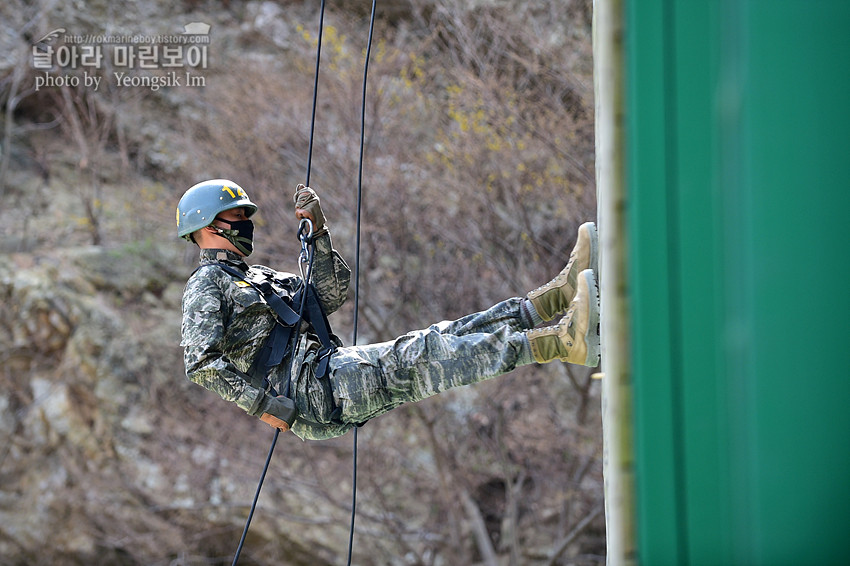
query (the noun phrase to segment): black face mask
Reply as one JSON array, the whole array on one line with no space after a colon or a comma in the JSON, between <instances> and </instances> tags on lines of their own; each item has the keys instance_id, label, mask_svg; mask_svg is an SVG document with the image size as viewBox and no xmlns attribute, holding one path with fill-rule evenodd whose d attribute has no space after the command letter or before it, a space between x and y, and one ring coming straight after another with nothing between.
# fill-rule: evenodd
<instances>
[{"instance_id":1,"label":"black face mask","mask_svg":"<svg viewBox=\"0 0 850 566\"><path fill-rule=\"evenodd\" d=\"M218 220L229 225L230 229L218 229L218 234L229 241L245 256L251 255L253 249L253 234L254 226L253 222L249 219L237 221L228 221L219 218Z\"/></svg>"}]
</instances>

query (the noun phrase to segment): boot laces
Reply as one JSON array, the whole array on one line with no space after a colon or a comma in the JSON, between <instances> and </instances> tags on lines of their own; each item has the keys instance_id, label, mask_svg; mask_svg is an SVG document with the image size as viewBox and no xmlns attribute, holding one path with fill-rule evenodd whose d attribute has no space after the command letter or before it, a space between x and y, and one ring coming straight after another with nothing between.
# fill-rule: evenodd
<instances>
[{"instance_id":1,"label":"boot laces","mask_svg":"<svg viewBox=\"0 0 850 566\"><path fill-rule=\"evenodd\" d=\"M556 277L544 284L535 289L532 293L544 290L554 286L562 274L568 273L575 260L576 250L574 249L571 253L567 264L565 267Z\"/></svg>"}]
</instances>

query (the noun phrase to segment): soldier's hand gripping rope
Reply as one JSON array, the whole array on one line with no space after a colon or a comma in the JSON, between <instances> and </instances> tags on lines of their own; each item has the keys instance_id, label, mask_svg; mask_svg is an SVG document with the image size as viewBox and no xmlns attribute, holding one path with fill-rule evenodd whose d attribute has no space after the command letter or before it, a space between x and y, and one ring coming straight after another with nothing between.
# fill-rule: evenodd
<instances>
[{"instance_id":1,"label":"soldier's hand gripping rope","mask_svg":"<svg viewBox=\"0 0 850 566\"><path fill-rule=\"evenodd\" d=\"M299 220L308 219L312 222L311 229L311 238L320 236L327 232L325 216L322 210L320 199L313 189L302 184L298 184L293 199L296 211L296 216ZM299 228L299 236L300 238L301 228Z\"/></svg>"}]
</instances>

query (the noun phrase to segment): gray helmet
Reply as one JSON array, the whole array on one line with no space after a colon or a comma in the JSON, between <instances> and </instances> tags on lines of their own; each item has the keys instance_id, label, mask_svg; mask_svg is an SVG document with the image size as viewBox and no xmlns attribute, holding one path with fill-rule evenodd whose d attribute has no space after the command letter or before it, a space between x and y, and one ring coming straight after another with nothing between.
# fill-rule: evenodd
<instances>
[{"instance_id":1,"label":"gray helmet","mask_svg":"<svg viewBox=\"0 0 850 566\"><path fill-rule=\"evenodd\" d=\"M178 203L176 217L178 232L178 236L188 240L193 232L210 225L219 213L234 208L243 207L248 218L256 212L257 207L249 198L246 192L240 186L233 182L225 179L214 179L201 182L193 186L186 191Z\"/></svg>"}]
</instances>

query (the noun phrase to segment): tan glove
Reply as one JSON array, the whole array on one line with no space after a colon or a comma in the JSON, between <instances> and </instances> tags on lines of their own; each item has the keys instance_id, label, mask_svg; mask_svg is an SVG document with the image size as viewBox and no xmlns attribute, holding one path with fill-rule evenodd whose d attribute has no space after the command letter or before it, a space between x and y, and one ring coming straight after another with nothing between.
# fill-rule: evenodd
<instances>
[{"instance_id":1,"label":"tan glove","mask_svg":"<svg viewBox=\"0 0 850 566\"><path fill-rule=\"evenodd\" d=\"M288 431L296 416L296 409L292 400L283 396L278 396L266 395L262 402L258 411L260 420L284 432Z\"/></svg>"},{"instance_id":2,"label":"tan glove","mask_svg":"<svg viewBox=\"0 0 850 566\"><path fill-rule=\"evenodd\" d=\"M275 428L277 428L282 432L286 432L290 429L289 424L282 420L268 413L264 413L260 418L260 420L266 423Z\"/></svg>"},{"instance_id":3,"label":"tan glove","mask_svg":"<svg viewBox=\"0 0 850 566\"><path fill-rule=\"evenodd\" d=\"M313 236L315 237L327 232L326 223L319 197L313 189L302 184L298 184L293 198L295 205L296 218L300 219L305 218L309 218L313 225Z\"/></svg>"}]
</instances>

